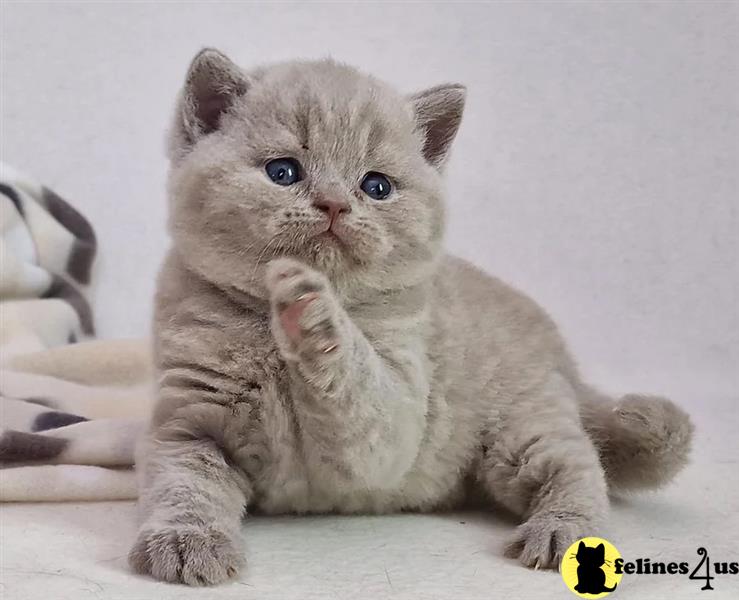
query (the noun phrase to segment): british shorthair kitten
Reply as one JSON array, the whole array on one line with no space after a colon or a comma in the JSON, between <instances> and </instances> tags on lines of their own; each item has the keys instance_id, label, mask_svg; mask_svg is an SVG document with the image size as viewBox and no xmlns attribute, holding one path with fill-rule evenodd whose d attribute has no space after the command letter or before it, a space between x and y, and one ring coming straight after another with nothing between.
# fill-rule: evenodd
<instances>
[{"instance_id":1,"label":"british shorthair kitten","mask_svg":"<svg viewBox=\"0 0 739 600\"><path fill-rule=\"evenodd\" d=\"M688 416L667 399L632 395L611 401L583 382L553 322L533 300L443 250L444 212L442 169L461 120L465 98L464 86L448 83L405 97L380 81L332 60L292 62L244 71L216 50L204 50L194 58L181 93L171 134L169 192L172 245L160 275L154 330L160 394L149 433L139 452L141 528L129 558L134 569L163 580L197 585L218 583L236 574L244 560L241 523L246 510L267 513L384 513L403 510L428 511L456 507L472 496L511 510L522 519L505 552L530 567L555 567L572 541L595 533L608 508L608 491L662 486L686 463L693 429Z\"/></svg>"}]
</instances>

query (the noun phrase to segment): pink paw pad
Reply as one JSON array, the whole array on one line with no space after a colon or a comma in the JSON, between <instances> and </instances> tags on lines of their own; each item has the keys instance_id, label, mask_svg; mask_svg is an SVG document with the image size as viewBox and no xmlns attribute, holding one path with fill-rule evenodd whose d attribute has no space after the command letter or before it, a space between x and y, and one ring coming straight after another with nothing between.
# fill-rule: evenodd
<instances>
[{"instance_id":1,"label":"pink paw pad","mask_svg":"<svg viewBox=\"0 0 739 600\"><path fill-rule=\"evenodd\" d=\"M284 332L293 343L299 342L302 337L302 330L300 324L300 320L307 306L319 297L319 293L312 292L301 295L296 301L288 305L280 311L279 318Z\"/></svg>"}]
</instances>

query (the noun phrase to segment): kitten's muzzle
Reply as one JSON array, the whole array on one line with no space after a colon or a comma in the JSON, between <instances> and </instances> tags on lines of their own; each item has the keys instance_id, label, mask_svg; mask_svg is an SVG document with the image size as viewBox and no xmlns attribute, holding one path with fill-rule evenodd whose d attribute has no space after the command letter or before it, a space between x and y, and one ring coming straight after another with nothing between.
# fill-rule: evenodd
<instances>
[{"instance_id":1,"label":"kitten's muzzle","mask_svg":"<svg viewBox=\"0 0 739 600\"><path fill-rule=\"evenodd\" d=\"M351 212L351 207L347 200L341 199L331 198L323 196L318 196L313 201L313 206L324 213L328 217L329 221L328 227L326 231L331 231L341 214L347 214Z\"/></svg>"}]
</instances>

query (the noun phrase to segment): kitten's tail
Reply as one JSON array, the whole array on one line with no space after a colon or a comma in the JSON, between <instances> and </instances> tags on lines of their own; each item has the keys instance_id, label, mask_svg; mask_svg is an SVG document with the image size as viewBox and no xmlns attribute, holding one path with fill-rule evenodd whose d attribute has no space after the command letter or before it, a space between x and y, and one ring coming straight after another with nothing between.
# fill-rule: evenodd
<instances>
[{"instance_id":1,"label":"kitten's tail","mask_svg":"<svg viewBox=\"0 0 739 600\"><path fill-rule=\"evenodd\" d=\"M626 491L661 487L670 481L688 462L694 427L687 413L666 398L633 394L624 396L615 402L589 387L582 391L581 412L582 423L598 449L609 487L612 491Z\"/></svg>"}]
</instances>

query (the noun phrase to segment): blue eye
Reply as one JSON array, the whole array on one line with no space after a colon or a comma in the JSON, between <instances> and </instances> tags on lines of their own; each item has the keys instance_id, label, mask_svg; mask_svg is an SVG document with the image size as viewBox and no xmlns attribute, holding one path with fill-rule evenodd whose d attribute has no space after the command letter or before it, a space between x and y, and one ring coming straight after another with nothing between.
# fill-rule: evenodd
<instances>
[{"instance_id":1,"label":"blue eye","mask_svg":"<svg viewBox=\"0 0 739 600\"><path fill-rule=\"evenodd\" d=\"M383 200L388 197L392 190L391 184L387 177L381 173L377 172L368 172L365 176L361 183L361 189L370 197L376 200Z\"/></svg>"},{"instance_id":2,"label":"blue eye","mask_svg":"<svg viewBox=\"0 0 739 600\"><path fill-rule=\"evenodd\" d=\"M279 158L270 161L266 164L265 169L269 177L275 184L283 186L290 186L302 179L300 165L297 160L290 158Z\"/></svg>"}]
</instances>

